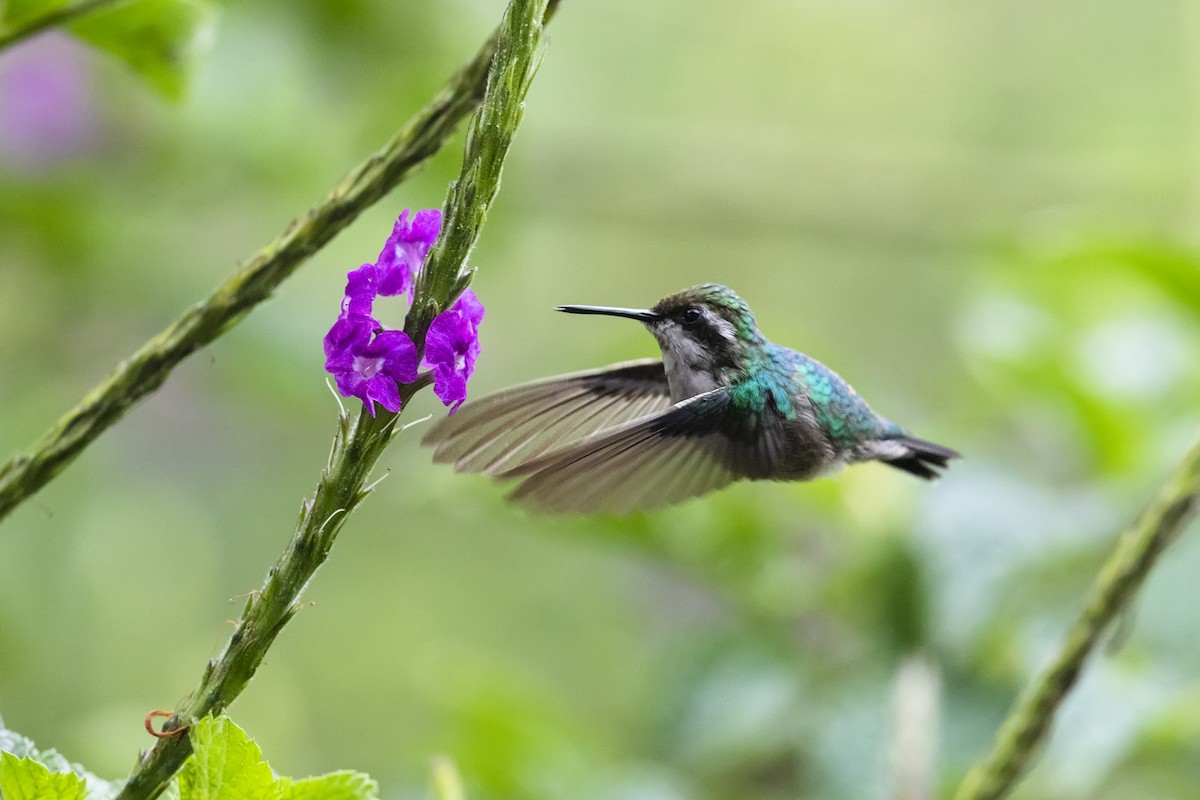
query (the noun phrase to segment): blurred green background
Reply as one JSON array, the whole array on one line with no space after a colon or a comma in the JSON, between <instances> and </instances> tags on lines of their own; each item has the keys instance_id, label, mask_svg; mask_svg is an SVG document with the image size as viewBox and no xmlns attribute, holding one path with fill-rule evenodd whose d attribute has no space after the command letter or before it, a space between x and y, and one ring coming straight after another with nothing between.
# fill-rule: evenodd
<instances>
[{"instance_id":1,"label":"blurred green background","mask_svg":"<svg viewBox=\"0 0 1200 800\"><path fill-rule=\"evenodd\" d=\"M413 430L384 456L389 477L350 522L298 615L232 712L283 775L359 768L380 779L387 797L425 797L432 756L453 757L473 799L920 798L925 781L943 797L989 743L1014 694L1052 651L1103 556L1196 435L1200 379L1200 8L1191 2L663 2L562 3L498 199L473 261L488 314L473 392L656 352L639 325L552 314L557 303L641 305L695 282L724 281L751 302L767 335L826 361L886 415L967 455L935 486L873 464L809 485L744 484L670 510L620 519L529 519L487 481L433 466ZM116 61L52 34L0 54L0 71L45 52L74 75L76 136L56 153L0 146L0 456L27 446L117 362L214 286L400 126L480 44L503 12L500 0L266 2L226 6L183 103L166 104ZM458 139L421 173L372 209L234 330L191 360L0 529L0 712L9 726L113 779L149 744L141 718L186 694L282 546L327 454L337 412L322 370L321 338L336 314L346 270L375 258L399 210L439 206L461 159ZM1123 646L1092 661L1019 798L1194 798L1200 781L1200 540L1175 545L1121 628ZM407 416L445 412L427 391ZM937 748L931 773L919 753Z\"/></svg>"}]
</instances>

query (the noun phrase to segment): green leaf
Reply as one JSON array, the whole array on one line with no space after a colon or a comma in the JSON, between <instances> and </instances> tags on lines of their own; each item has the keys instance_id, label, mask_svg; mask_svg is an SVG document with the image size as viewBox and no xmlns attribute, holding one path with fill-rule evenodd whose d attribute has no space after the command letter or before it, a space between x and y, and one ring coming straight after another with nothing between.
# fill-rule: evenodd
<instances>
[{"instance_id":1,"label":"green leaf","mask_svg":"<svg viewBox=\"0 0 1200 800\"><path fill-rule=\"evenodd\" d=\"M68 5L69 0L6 0L0 0L0 20L4 27L17 27L28 20L40 17L47 13Z\"/></svg>"},{"instance_id":2,"label":"green leaf","mask_svg":"<svg viewBox=\"0 0 1200 800\"><path fill-rule=\"evenodd\" d=\"M242 730L226 717L207 717L194 725L189 733L194 752L186 763L178 779L178 800L378 800L378 784L367 775L351 771L340 771L300 780L285 778L275 779L259 748Z\"/></svg>"},{"instance_id":3,"label":"green leaf","mask_svg":"<svg viewBox=\"0 0 1200 800\"><path fill-rule=\"evenodd\" d=\"M68 30L83 40L109 52L127 63L165 97L175 100L182 96L188 71L197 58L211 44L216 7L210 0L131 0L84 16L69 25Z\"/></svg>"},{"instance_id":4,"label":"green leaf","mask_svg":"<svg viewBox=\"0 0 1200 800\"><path fill-rule=\"evenodd\" d=\"M191 727L189 735L194 751L182 770L179 780L181 800L281 800L282 788L275 779L258 746L236 725L225 716L216 718L206 717Z\"/></svg>"},{"instance_id":5,"label":"green leaf","mask_svg":"<svg viewBox=\"0 0 1200 800\"><path fill-rule=\"evenodd\" d=\"M18 760L26 759L42 766L52 775L62 774L67 775L72 774L84 781L87 800L107 800L116 796L125 781L109 782L101 779L77 764L73 764L55 749L39 750L32 740L4 727L3 720L0 718L0 751ZM4 795L4 789L0 786L0 795Z\"/></svg>"},{"instance_id":6,"label":"green leaf","mask_svg":"<svg viewBox=\"0 0 1200 800\"><path fill-rule=\"evenodd\" d=\"M366 774L350 771L337 771L322 776L312 777L294 781L281 777L282 800L378 800L378 784Z\"/></svg>"},{"instance_id":7,"label":"green leaf","mask_svg":"<svg viewBox=\"0 0 1200 800\"><path fill-rule=\"evenodd\" d=\"M48 768L30 758L19 758L8 752L0 754L0 794L7 800L83 800L85 789L85 782L72 772L60 773L51 772Z\"/></svg>"}]
</instances>

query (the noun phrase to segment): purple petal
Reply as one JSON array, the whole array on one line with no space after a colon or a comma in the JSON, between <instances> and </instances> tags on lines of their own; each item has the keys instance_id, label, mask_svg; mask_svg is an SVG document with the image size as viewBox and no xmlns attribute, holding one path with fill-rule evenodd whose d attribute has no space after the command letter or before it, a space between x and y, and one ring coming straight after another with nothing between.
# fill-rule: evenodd
<instances>
[{"instance_id":1,"label":"purple petal","mask_svg":"<svg viewBox=\"0 0 1200 800\"><path fill-rule=\"evenodd\" d=\"M477 327L482 321L486 310L472 288L466 288L449 310L456 311L472 324Z\"/></svg>"},{"instance_id":2,"label":"purple petal","mask_svg":"<svg viewBox=\"0 0 1200 800\"><path fill-rule=\"evenodd\" d=\"M451 368L440 366L435 370L434 381L434 394L447 406L452 406L450 414L454 412L466 397L467 378Z\"/></svg>"},{"instance_id":3,"label":"purple petal","mask_svg":"<svg viewBox=\"0 0 1200 800\"><path fill-rule=\"evenodd\" d=\"M481 350L477 337L473 337L468 343L463 355L463 360L464 364L462 372L466 378L469 378L473 373L477 358Z\"/></svg>"},{"instance_id":4,"label":"purple petal","mask_svg":"<svg viewBox=\"0 0 1200 800\"><path fill-rule=\"evenodd\" d=\"M336 321L324 338L324 352L329 357L339 354L348 353L355 348L363 346L369 341L372 331L378 327L379 323L370 316L360 315L344 315Z\"/></svg>"},{"instance_id":5,"label":"purple petal","mask_svg":"<svg viewBox=\"0 0 1200 800\"><path fill-rule=\"evenodd\" d=\"M347 397L356 396L365 403L368 403L366 380L358 373L350 369L343 372L339 372L334 375L336 385L340 393ZM375 414L372 409L372 417Z\"/></svg>"},{"instance_id":6,"label":"purple petal","mask_svg":"<svg viewBox=\"0 0 1200 800\"><path fill-rule=\"evenodd\" d=\"M452 332L445 323L441 322L441 314L431 324L427 333L424 356L425 363L431 366L441 363L453 363L455 358Z\"/></svg>"},{"instance_id":7,"label":"purple petal","mask_svg":"<svg viewBox=\"0 0 1200 800\"><path fill-rule=\"evenodd\" d=\"M412 290L414 277L421 266L440 229L441 211L433 209L419 211L410 221L408 208L399 217L376 262L379 272L378 294L385 296L393 296Z\"/></svg>"},{"instance_id":8,"label":"purple petal","mask_svg":"<svg viewBox=\"0 0 1200 800\"><path fill-rule=\"evenodd\" d=\"M372 400L376 401L387 410L394 413L399 411L401 407L401 400L396 382L383 374L379 374L365 382L368 387L368 397ZM370 413L374 416L373 408Z\"/></svg>"},{"instance_id":9,"label":"purple petal","mask_svg":"<svg viewBox=\"0 0 1200 800\"><path fill-rule=\"evenodd\" d=\"M390 330L378 333L370 348L373 355L382 356L384 360L381 372L398 383L410 383L416 380L418 375L418 356L415 344L403 331Z\"/></svg>"},{"instance_id":10,"label":"purple petal","mask_svg":"<svg viewBox=\"0 0 1200 800\"><path fill-rule=\"evenodd\" d=\"M442 221L442 213L440 209L426 209L417 212L412 221L409 231L410 239L426 241L427 249L433 245L440 232Z\"/></svg>"},{"instance_id":11,"label":"purple petal","mask_svg":"<svg viewBox=\"0 0 1200 800\"><path fill-rule=\"evenodd\" d=\"M378 278L376 266L372 264L364 264L358 268L348 273L343 308L346 313L353 314L367 315L371 314L374 300L377 293Z\"/></svg>"},{"instance_id":12,"label":"purple petal","mask_svg":"<svg viewBox=\"0 0 1200 800\"><path fill-rule=\"evenodd\" d=\"M448 406L452 406L451 414L465 399L467 382L473 373L480 348L478 337L478 323L482 320L484 309L472 290L467 289L449 309L435 317L427 333L425 353L425 362L434 370L434 392Z\"/></svg>"},{"instance_id":13,"label":"purple petal","mask_svg":"<svg viewBox=\"0 0 1200 800\"><path fill-rule=\"evenodd\" d=\"M385 262L382 255L378 265L380 277L378 287L378 294L382 296L393 296L408 292L413 287L415 268L408 266L416 256L405 251L411 246L406 244L400 244L393 247L394 255Z\"/></svg>"},{"instance_id":14,"label":"purple petal","mask_svg":"<svg viewBox=\"0 0 1200 800\"><path fill-rule=\"evenodd\" d=\"M382 330L379 322L370 315L376 296L389 296L412 290L414 276L440 231L442 213L436 209L420 211L413 217L407 208L398 218L376 264L364 264L348 273L341 314L324 338L325 368L335 378L339 392L346 396L358 397L374 417L376 402L393 413L401 407L399 384L412 382L418 379L419 356L415 345L403 331ZM441 333L433 335L437 352L439 335L443 340L439 356L443 361L443 393L450 392L450 398L465 396L465 382L473 367L478 348L475 326L482 317L482 307L475 298L475 307L468 304L444 316Z\"/></svg>"},{"instance_id":15,"label":"purple petal","mask_svg":"<svg viewBox=\"0 0 1200 800\"><path fill-rule=\"evenodd\" d=\"M336 352L328 356L325 362L325 370L336 377L340 373L347 372L353 370L354 356L348 351L344 352Z\"/></svg>"}]
</instances>

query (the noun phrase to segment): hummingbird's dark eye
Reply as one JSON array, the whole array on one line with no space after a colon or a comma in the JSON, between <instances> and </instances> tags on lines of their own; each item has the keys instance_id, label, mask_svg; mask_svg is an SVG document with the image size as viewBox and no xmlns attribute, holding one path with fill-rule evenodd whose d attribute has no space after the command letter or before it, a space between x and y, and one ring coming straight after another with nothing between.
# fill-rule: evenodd
<instances>
[{"instance_id":1,"label":"hummingbird's dark eye","mask_svg":"<svg viewBox=\"0 0 1200 800\"><path fill-rule=\"evenodd\" d=\"M699 323L703 315L699 308L693 306L685 308L680 317L681 323L687 327L692 327Z\"/></svg>"}]
</instances>

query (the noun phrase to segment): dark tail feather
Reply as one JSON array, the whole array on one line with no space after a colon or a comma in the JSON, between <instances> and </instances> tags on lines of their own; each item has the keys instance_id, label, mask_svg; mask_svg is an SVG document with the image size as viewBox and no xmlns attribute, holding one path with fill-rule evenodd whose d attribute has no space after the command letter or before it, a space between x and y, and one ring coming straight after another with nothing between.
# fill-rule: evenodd
<instances>
[{"instance_id":1,"label":"dark tail feather","mask_svg":"<svg viewBox=\"0 0 1200 800\"><path fill-rule=\"evenodd\" d=\"M949 460L961 458L959 453L949 448L911 436L903 435L890 440L903 444L910 451L901 457L881 460L891 466L930 481L940 476L938 470L947 468Z\"/></svg>"}]
</instances>

